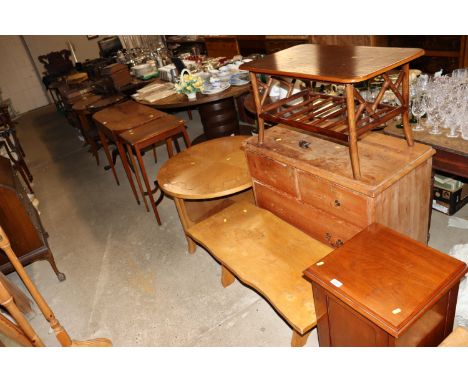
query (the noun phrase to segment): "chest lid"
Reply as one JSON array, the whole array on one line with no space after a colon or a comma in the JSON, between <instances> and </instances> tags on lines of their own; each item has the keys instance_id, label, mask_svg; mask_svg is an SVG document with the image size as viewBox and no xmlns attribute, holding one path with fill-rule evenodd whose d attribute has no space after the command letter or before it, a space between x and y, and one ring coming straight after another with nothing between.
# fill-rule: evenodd
<instances>
[{"instance_id":1,"label":"chest lid","mask_svg":"<svg viewBox=\"0 0 468 382\"><path fill-rule=\"evenodd\" d=\"M403 332L463 277L467 270L466 264L381 225L374 223L305 271L306 277L315 282L368 319L395 337L399 337Z\"/></svg>"}]
</instances>

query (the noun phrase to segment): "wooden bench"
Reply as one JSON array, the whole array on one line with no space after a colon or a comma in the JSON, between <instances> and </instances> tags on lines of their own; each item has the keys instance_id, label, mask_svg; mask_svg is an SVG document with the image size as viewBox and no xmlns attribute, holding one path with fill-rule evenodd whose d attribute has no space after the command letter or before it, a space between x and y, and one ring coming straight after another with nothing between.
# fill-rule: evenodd
<instances>
[{"instance_id":1,"label":"wooden bench","mask_svg":"<svg viewBox=\"0 0 468 382\"><path fill-rule=\"evenodd\" d=\"M310 284L303 278L303 271L308 267L330 253L332 249L285 222L270 212L247 202L238 202L189 228L187 232L192 239L207 249L222 266L221 283L225 288L237 278L243 283L253 288L270 302L275 309L293 329L291 346L304 346L311 331L316 325L316 319L313 295Z\"/></svg>"}]
</instances>

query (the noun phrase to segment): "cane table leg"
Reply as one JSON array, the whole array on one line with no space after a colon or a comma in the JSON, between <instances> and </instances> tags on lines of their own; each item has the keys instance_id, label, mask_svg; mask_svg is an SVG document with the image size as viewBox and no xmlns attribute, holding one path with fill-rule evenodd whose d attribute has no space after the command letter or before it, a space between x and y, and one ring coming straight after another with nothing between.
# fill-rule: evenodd
<instances>
[{"instance_id":1,"label":"cane table leg","mask_svg":"<svg viewBox=\"0 0 468 382\"><path fill-rule=\"evenodd\" d=\"M402 121L405 135L407 142L410 147L414 145L413 137L409 121L409 112L408 114L409 106L409 64L403 65L403 70L404 74L402 84L402 94L404 102L404 111L402 117Z\"/></svg>"},{"instance_id":2,"label":"cane table leg","mask_svg":"<svg viewBox=\"0 0 468 382\"><path fill-rule=\"evenodd\" d=\"M105 135L101 130L101 128L98 129L98 134L105 154L107 158L117 184L118 185L120 185L115 169L112 159L109 149L106 136Z\"/></svg>"},{"instance_id":3,"label":"cane table leg","mask_svg":"<svg viewBox=\"0 0 468 382\"><path fill-rule=\"evenodd\" d=\"M185 232L190 228L190 221L188 217L187 213L183 199L180 199L176 197L174 197L174 201L180 218L181 223ZM186 234L185 233L188 245L188 251L191 255L192 254L194 253L196 249L196 245L194 241Z\"/></svg>"},{"instance_id":4,"label":"cane table leg","mask_svg":"<svg viewBox=\"0 0 468 382\"><path fill-rule=\"evenodd\" d=\"M185 124L181 129L183 137L186 148L192 147L191 146L191 142L187 132L186 129Z\"/></svg>"},{"instance_id":5,"label":"cane table leg","mask_svg":"<svg viewBox=\"0 0 468 382\"><path fill-rule=\"evenodd\" d=\"M133 154L133 151L131 146L130 145L126 145L127 152L128 152L132 167L133 167L137 181L138 186L144 202L147 212L149 212L149 208L148 205L142 185L141 180L139 173L139 169L137 168ZM139 148L135 148L135 151L140 149Z\"/></svg>"},{"instance_id":6,"label":"cane table leg","mask_svg":"<svg viewBox=\"0 0 468 382\"><path fill-rule=\"evenodd\" d=\"M119 154L125 171L129 182L133 193L138 204L140 204L140 201L135 186L129 165L127 160L126 153L121 142L117 139L116 138L116 143Z\"/></svg>"},{"instance_id":7,"label":"cane table leg","mask_svg":"<svg viewBox=\"0 0 468 382\"><path fill-rule=\"evenodd\" d=\"M142 158L140 150L136 150L136 154L142 176L146 187L147 193L157 221L160 226L161 222L160 218L152 192L148 179L145 167Z\"/></svg>"},{"instance_id":8,"label":"cane table leg","mask_svg":"<svg viewBox=\"0 0 468 382\"><path fill-rule=\"evenodd\" d=\"M346 98L348 119L349 135L349 146L350 154L353 176L356 180L361 178L359 159L356 130L355 112L354 95L354 86L351 84L346 84Z\"/></svg>"},{"instance_id":9,"label":"cane table leg","mask_svg":"<svg viewBox=\"0 0 468 382\"><path fill-rule=\"evenodd\" d=\"M263 144L264 138L264 120L260 116L261 105L259 91L258 87L256 74L251 72L250 75L249 73L252 86L252 91L254 98L256 108L258 125L258 140L259 144Z\"/></svg>"}]
</instances>

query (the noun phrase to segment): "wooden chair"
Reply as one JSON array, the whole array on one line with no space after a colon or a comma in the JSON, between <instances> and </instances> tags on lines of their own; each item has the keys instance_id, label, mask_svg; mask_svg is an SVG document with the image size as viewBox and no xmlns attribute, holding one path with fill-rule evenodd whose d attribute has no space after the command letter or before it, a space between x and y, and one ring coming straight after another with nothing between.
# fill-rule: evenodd
<instances>
[{"instance_id":1,"label":"wooden chair","mask_svg":"<svg viewBox=\"0 0 468 382\"><path fill-rule=\"evenodd\" d=\"M228 57L230 58L236 55L239 55L240 53L238 42L236 36L205 36L204 39L208 57Z\"/></svg>"},{"instance_id":2,"label":"wooden chair","mask_svg":"<svg viewBox=\"0 0 468 382\"><path fill-rule=\"evenodd\" d=\"M103 338L81 341L72 340L65 329L61 325L48 305L38 290L25 271L21 263L12 249L8 237L0 226L0 248L4 251L44 316L62 346L83 346L87 347L96 346L113 346L110 340ZM16 322L11 322L0 314L0 331L20 344L26 346L44 346L43 342L38 336L23 314L18 307L12 295L1 279L0 282L0 305L4 307Z\"/></svg>"}]
</instances>

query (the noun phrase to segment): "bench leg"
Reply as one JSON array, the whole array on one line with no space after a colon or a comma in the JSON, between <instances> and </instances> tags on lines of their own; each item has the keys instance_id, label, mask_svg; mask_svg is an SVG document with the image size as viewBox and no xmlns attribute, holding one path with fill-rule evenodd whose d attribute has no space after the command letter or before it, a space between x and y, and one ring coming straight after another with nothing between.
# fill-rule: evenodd
<instances>
[{"instance_id":1,"label":"bench leg","mask_svg":"<svg viewBox=\"0 0 468 382\"><path fill-rule=\"evenodd\" d=\"M235 276L226 268L222 265L221 266L221 282L224 288L225 288L230 285L235 281Z\"/></svg>"},{"instance_id":2,"label":"bench leg","mask_svg":"<svg viewBox=\"0 0 468 382\"><path fill-rule=\"evenodd\" d=\"M183 199L178 198L174 196L174 200L180 219L181 223L185 232L186 232L189 227L190 229L190 221L187 215L187 213ZM191 254L195 253L196 249L196 244L186 233L186 237L188 245L188 252Z\"/></svg>"},{"instance_id":3,"label":"bench leg","mask_svg":"<svg viewBox=\"0 0 468 382\"><path fill-rule=\"evenodd\" d=\"M294 347L301 347L305 345L309 336L311 331L309 331L303 335L294 330L293 330L291 342L291 346Z\"/></svg>"}]
</instances>

